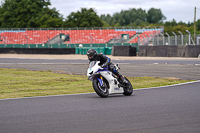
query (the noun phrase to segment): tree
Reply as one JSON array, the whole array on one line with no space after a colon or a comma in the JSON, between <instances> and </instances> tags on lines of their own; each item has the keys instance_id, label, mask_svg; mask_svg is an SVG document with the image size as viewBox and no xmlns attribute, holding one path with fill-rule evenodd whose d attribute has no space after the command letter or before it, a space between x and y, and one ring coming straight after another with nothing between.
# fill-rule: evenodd
<instances>
[{"instance_id":1,"label":"tree","mask_svg":"<svg viewBox=\"0 0 200 133\"><path fill-rule=\"evenodd\" d=\"M110 26L106 21L102 21L103 25L102 27L110 27Z\"/></svg>"},{"instance_id":2,"label":"tree","mask_svg":"<svg viewBox=\"0 0 200 133\"><path fill-rule=\"evenodd\" d=\"M163 15L161 10L159 9L152 8L148 10L147 15L147 21L151 24L159 23L160 22L166 19L167 18Z\"/></svg>"},{"instance_id":3,"label":"tree","mask_svg":"<svg viewBox=\"0 0 200 133\"><path fill-rule=\"evenodd\" d=\"M85 8L81 8L81 11L73 12L68 16L67 17L64 23L63 27L102 27L103 25L103 23L100 18L94 10L93 8L87 9Z\"/></svg>"},{"instance_id":4,"label":"tree","mask_svg":"<svg viewBox=\"0 0 200 133\"><path fill-rule=\"evenodd\" d=\"M139 9L131 8L133 9L125 10L121 10L121 12L117 13L119 12L114 13L113 16L108 15L110 14L104 15L104 14L100 16L101 19L105 21L110 25L113 25L113 23L115 24L119 23L119 25L124 26L135 24L139 25L141 23L145 21L146 21L146 13L144 9L143 11L140 7Z\"/></svg>"},{"instance_id":5,"label":"tree","mask_svg":"<svg viewBox=\"0 0 200 133\"><path fill-rule=\"evenodd\" d=\"M0 27L5 28L30 28L49 27L55 27L53 26L59 27L61 26L63 18L58 12L55 8L51 9L47 6L51 5L50 0L4 0L4 1L0 7Z\"/></svg>"},{"instance_id":6,"label":"tree","mask_svg":"<svg viewBox=\"0 0 200 133\"><path fill-rule=\"evenodd\" d=\"M200 31L200 19L198 19L196 23L197 30Z\"/></svg>"},{"instance_id":7,"label":"tree","mask_svg":"<svg viewBox=\"0 0 200 133\"><path fill-rule=\"evenodd\" d=\"M107 24L111 25L113 23L113 19L111 15L109 14L106 15L104 14L100 16L100 18L101 20L106 22Z\"/></svg>"},{"instance_id":8,"label":"tree","mask_svg":"<svg viewBox=\"0 0 200 133\"><path fill-rule=\"evenodd\" d=\"M44 8L43 13L38 16L36 23L41 26L39 27L42 28L47 27L45 28L51 27L58 28L62 26L63 22L63 16L58 13L55 8L51 9L47 8Z\"/></svg>"}]
</instances>

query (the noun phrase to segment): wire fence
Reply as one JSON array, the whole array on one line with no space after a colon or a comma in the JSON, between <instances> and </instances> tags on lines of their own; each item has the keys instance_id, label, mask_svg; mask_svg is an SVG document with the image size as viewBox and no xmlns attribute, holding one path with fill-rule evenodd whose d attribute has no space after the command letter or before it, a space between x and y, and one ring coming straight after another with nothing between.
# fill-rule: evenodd
<instances>
[{"instance_id":1,"label":"wire fence","mask_svg":"<svg viewBox=\"0 0 200 133\"><path fill-rule=\"evenodd\" d=\"M168 36L167 37L165 36L161 33L158 35L156 35L146 36L142 38L139 37L138 42L141 47L141 45L150 46L165 45L200 45L199 43L197 43L195 44L191 34L186 35L182 35Z\"/></svg>"}]
</instances>

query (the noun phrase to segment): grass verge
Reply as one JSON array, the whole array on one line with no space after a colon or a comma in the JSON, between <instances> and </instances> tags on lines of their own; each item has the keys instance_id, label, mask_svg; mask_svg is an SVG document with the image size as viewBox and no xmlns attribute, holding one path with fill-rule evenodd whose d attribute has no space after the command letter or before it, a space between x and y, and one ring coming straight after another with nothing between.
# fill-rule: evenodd
<instances>
[{"instance_id":1,"label":"grass verge","mask_svg":"<svg viewBox=\"0 0 200 133\"><path fill-rule=\"evenodd\" d=\"M84 75L70 75L65 73L59 72L61 73L57 73L50 71L33 71L21 69L10 69L0 68L0 99L14 98L25 97L44 96L53 95L72 94L81 93L87 93L94 92L93 90L91 81L87 80L87 77ZM183 80L171 78L165 78L143 77L128 77L128 78L131 82L134 89L153 87L183 83L188 82L188 80Z\"/></svg>"}]
</instances>

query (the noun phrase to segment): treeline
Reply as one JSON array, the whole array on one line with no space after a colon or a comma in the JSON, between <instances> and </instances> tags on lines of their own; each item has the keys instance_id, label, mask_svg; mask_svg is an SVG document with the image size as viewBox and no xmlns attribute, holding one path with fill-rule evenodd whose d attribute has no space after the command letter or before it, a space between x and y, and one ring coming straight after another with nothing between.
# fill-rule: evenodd
<instances>
[{"instance_id":1,"label":"treeline","mask_svg":"<svg viewBox=\"0 0 200 133\"><path fill-rule=\"evenodd\" d=\"M105 21L108 25L106 26L143 26L151 24L157 24L161 22L167 18L163 15L161 10L159 9L152 8L148 10L148 12L140 8L139 9L131 8L133 9L126 10L122 10L122 11L118 13L114 13L112 17L110 14L100 16L101 20Z\"/></svg>"},{"instance_id":2,"label":"treeline","mask_svg":"<svg viewBox=\"0 0 200 133\"><path fill-rule=\"evenodd\" d=\"M133 9L126 10L122 10L122 11L118 13L114 13L112 16L109 14L105 15L105 14L100 16L100 17L104 24L104 27L141 27L141 28L145 27L164 26L164 29L168 34L173 35L172 31L173 32L176 32L174 33L179 34L179 30L180 31L185 34L186 34L186 30L189 30L193 35L194 31L194 23L189 22L187 23L181 22L183 21L178 22L174 19L171 21L163 21L167 19L166 18L160 9L150 8L147 12L144 10L140 8L139 9L131 8ZM197 34L200 34L200 19L198 19L196 23L196 26Z\"/></svg>"},{"instance_id":3,"label":"treeline","mask_svg":"<svg viewBox=\"0 0 200 133\"><path fill-rule=\"evenodd\" d=\"M171 21L164 22L166 18L160 9L151 8L147 11L140 8L138 9L132 8L128 10L124 10L117 12L112 15L108 14L103 14L98 16L96 11L92 8L89 9L85 8L81 8L80 11L70 13L65 19L59 12L56 8L49 9L49 7L51 4L50 0L5 0L1 2L0 11L0 28L59 28L88 27L140 27L163 26L165 27L165 31L172 35L172 31L178 33L178 30L185 34L185 30L189 30L192 34L194 31L194 23L188 22L189 23L180 22L176 22L175 19ZM196 24L197 30L197 34L200 34L200 18Z\"/></svg>"}]
</instances>

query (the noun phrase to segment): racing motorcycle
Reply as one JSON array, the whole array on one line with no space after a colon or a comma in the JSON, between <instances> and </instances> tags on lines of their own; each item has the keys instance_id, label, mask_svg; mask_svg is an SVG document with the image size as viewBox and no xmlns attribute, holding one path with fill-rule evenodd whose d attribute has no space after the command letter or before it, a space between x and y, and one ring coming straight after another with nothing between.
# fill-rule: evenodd
<instances>
[{"instance_id":1,"label":"racing motorcycle","mask_svg":"<svg viewBox=\"0 0 200 133\"><path fill-rule=\"evenodd\" d=\"M107 95L116 94L123 94L126 96L128 96L132 94L133 93L133 89L131 84L129 80L125 77L125 79L129 82L125 83L122 83L115 74L108 70L108 67L105 67L103 68L99 65L100 61L91 61L89 65L89 67L87 71L87 75L89 80L92 81L93 88L98 95L103 98L105 98L109 96ZM116 70L120 69L119 68L118 64L115 65Z\"/></svg>"}]
</instances>

